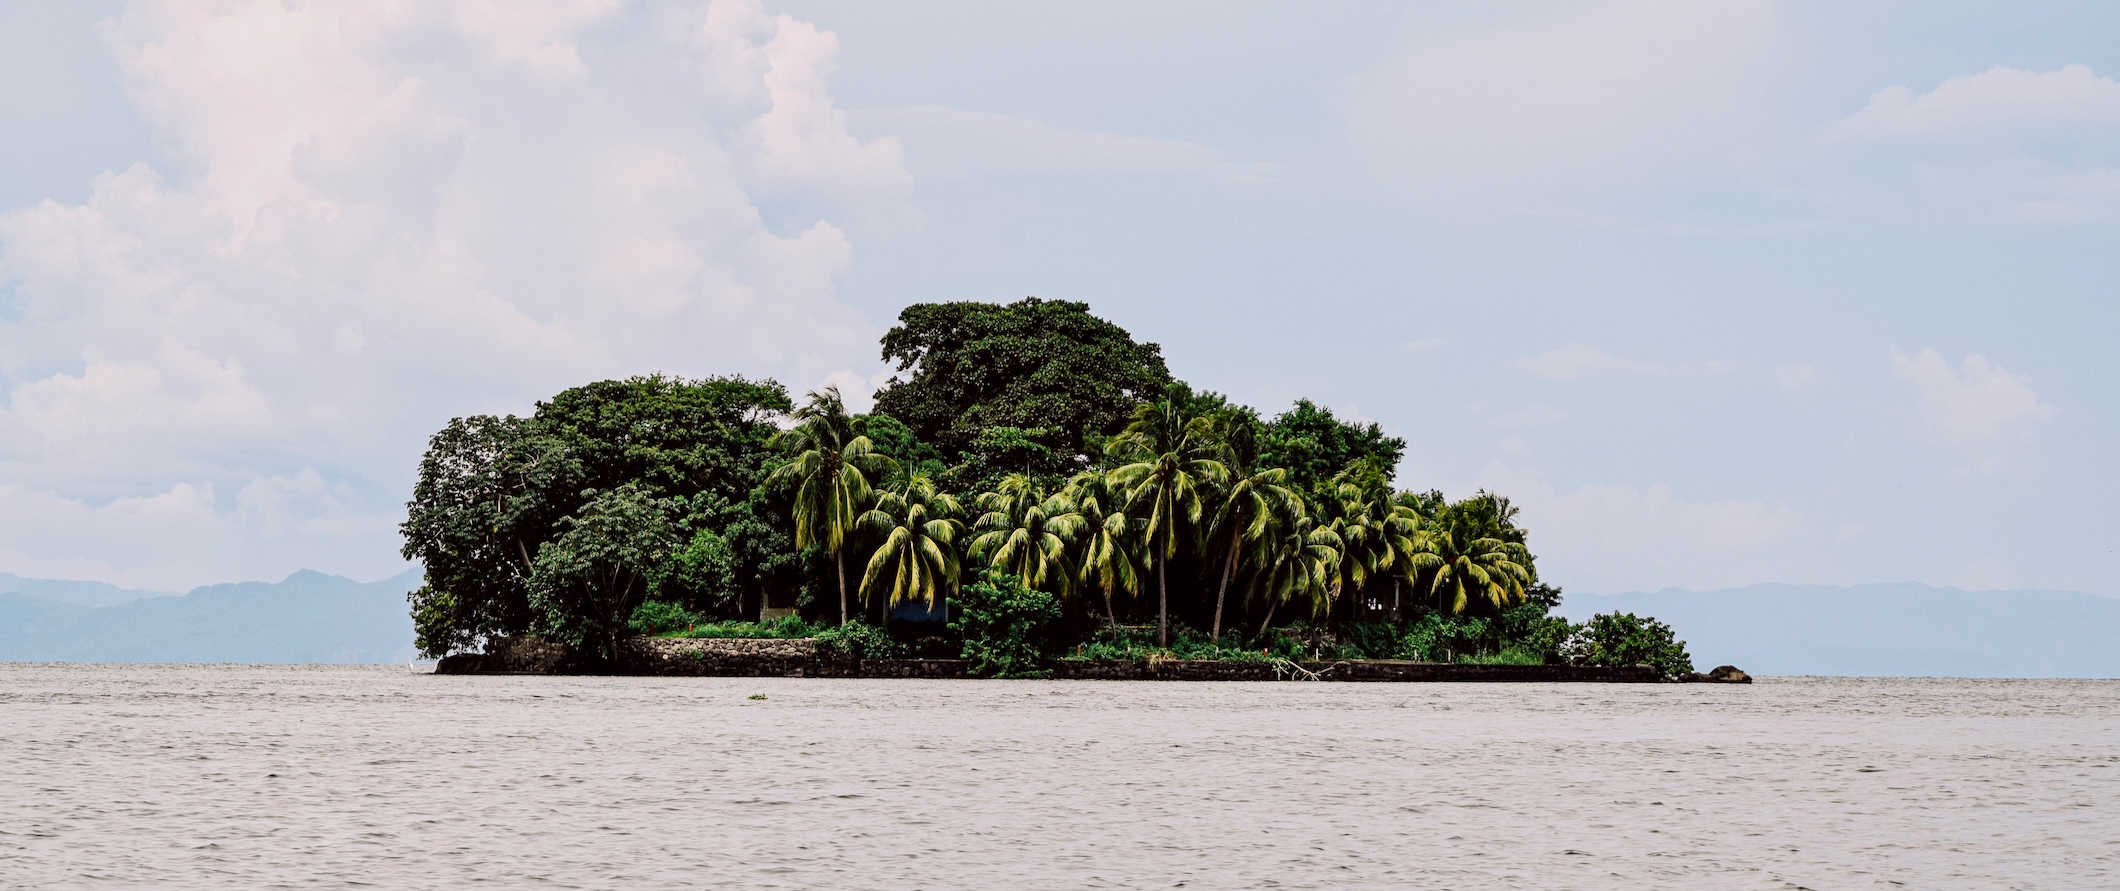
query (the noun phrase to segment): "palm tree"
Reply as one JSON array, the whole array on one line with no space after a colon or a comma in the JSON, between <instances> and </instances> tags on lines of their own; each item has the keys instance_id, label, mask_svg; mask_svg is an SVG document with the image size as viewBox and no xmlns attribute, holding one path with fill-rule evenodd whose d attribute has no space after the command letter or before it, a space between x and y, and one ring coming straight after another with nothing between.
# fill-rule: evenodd
<instances>
[{"instance_id":1,"label":"palm tree","mask_svg":"<svg viewBox=\"0 0 2120 891\"><path fill-rule=\"evenodd\" d=\"M1355 607L1371 577L1394 577L1394 603L1397 607L1396 577L1406 573L1414 556L1429 549L1428 532L1422 528L1418 512L1395 498L1382 467L1372 459L1359 460L1333 477L1337 528L1345 544L1341 570L1342 589L1351 584L1349 619L1355 618Z\"/></svg>"},{"instance_id":2,"label":"palm tree","mask_svg":"<svg viewBox=\"0 0 2120 891\"><path fill-rule=\"evenodd\" d=\"M958 502L946 493L938 493L931 479L922 473L910 477L900 490L879 492L874 506L859 517L858 526L882 539L867 564L860 588L861 597L869 603L886 596L884 610L918 599L932 609L937 600L956 593L961 575L957 541L963 529Z\"/></svg>"},{"instance_id":3,"label":"palm tree","mask_svg":"<svg viewBox=\"0 0 2120 891\"><path fill-rule=\"evenodd\" d=\"M1191 391L1182 384L1173 384L1162 401L1140 404L1127 428L1107 447L1109 452L1131 461L1109 472L1112 484L1126 492L1128 513L1146 519L1147 553L1156 566L1159 601L1159 645L1168 646L1167 563L1177 555L1180 541L1192 539L1204 513L1200 485L1217 485L1227 478L1227 468L1216 458L1217 444L1213 420L1190 412Z\"/></svg>"},{"instance_id":4,"label":"palm tree","mask_svg":"<svg viewBox=\"0 0 2120 891\"><path fill-rule=\"evenodd\" d=\"M1250 418L1231 412L1218 418L1225 462L1232 478L1209 522L1208 540L1223 542L1223 567L1216 593L1211 639L1219 639L1227 590L1249 545L1257 545L1269 535L1274 517L1291 512L1304 512L1300 496L1287 485L1288 472L1284 469L1253 470L1259 453Z\"/></svg>"},{"instance_id":5,"label":"palm tree","mask_svg":"<svg viewBox=\"0 0 2120 891\"><path fill-rule=\"evenodd\" d=\"M1524 545L1493 537L1463 538L1452 528L1439 528L1430 531L1428 552L1415 555L1410 567L1429 579L1428 589L1438 607L1454 614L1463 614L1476 601L1497 610L1521 603L1531 576L1528 567L1531 558Z\"/></svg>"},{"instance_id":6,"label":"palm tree","mask_svg":"<svg viewBox=\"0 0 2120 891\"><path fill-rule=\"evenodd\" d=\"M805 405L794 413L795 426L775 435L774 444L792 457L767 476L766 487L777 490L794 489L790 509L795 528L795 545L798 549L817 545L834 559L843 626L850 621L843 554L844 541L871 498L871 477L880 480L896 469L897 461L876 451L856 420L848 416L836 386L808 393Z\"/></svg>"},{"instance_id":7,"label":"palm tree","mask_svg":"<svg viewBox=\"0 0 2120 891\"><path fill-rule=\"evenodd\" d=\"M1014 575L1027 587L1065 596L1073 582L1067 561L1069 540L1079 531L1072 504L1062 495L1045 496L1025 474L1009 474L993 491L981 494L976 503L983 512L974 527L979 534L971 541L970 556L986 565Z\"/></svg>"},{"instance_id":8,"label":"palm tree","mask_svg":"<svg viewBox=\"0 0 2120 891\"><path fill-rule=\"evenodd\" d=\"M1320 615L1329 608L1342 559L1342 541L1330 525L1321 525L1307 513L1283 513L1274 526L1275 532L1263 548L1264 559L1254 582L1255 594L1267 602L1267 611L1258 631L1262 636L1269 627L1275 611L1281 603L1306 600L1313 615Z\"/></svg>"},{"instance_id":9,"label":"palm tree","mask_svg":"<svg viewBox=\"0 0 2120 891\"><path fill-rule=\"evenodd\" d=\"M1071 480L1067 491L1080 527L1080 534L1074 537L1078 582L1085 588L1101 591L1109 622L1115 633L1118 629L1113 601L1116 590L1138 595L1141 579L1139 529L1124 511L1123 494L1112 487L1104 473L1086 470Z\"/></svg>"}]
</instances>

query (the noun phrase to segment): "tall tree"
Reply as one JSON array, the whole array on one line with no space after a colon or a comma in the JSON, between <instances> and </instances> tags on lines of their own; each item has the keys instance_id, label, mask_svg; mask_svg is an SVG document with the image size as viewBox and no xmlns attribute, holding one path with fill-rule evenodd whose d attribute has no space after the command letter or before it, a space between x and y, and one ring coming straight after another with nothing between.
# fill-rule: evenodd
<instances>
[{"instance_id":1,"label":"tall tree","mask_svg":"<svg viewBox=\"0 0 2120 891\"><path fill-rule=\"evenodd\" d=\"M1227 409L1215 417L1225 465L1230 471L1229 485L1221 494L1208 526L1208 539L1221 547L1223 565L1216 591L1211 637L1219 640L1228 588L1248 550L1253 550L1269 536L1276 517L1303 512L1301 497L1287 485L1288 472L1283 468L1257 469L1259 450L1256 421L1247 409Z\"/></svg>"},{"instance_id":2,"label":"tall tree","mask_svg":"<svg viewBox=\"0 0 2120 891\"><path fill-rule=\"evenodd\" d=\"M983 512L974 525L976 534L969 548L974 561L1016 577L1027 588L1065 596L1073 581L1068 560L1068 541L1079 532L1080 521L1067 498L1062 494L1046 495L1027 476L1011 475L1003 479L997 490L981 494L976 504Z\"/></svg>"},{"instance_id":3,"label":"tall tree","mask_svg":"<svg viewBox=\"0 0 2120 891\"><path fill-rule=\"evenodd\" d=\"M1116 632L1118 628L1113 600L1116 592L1139 594L1141 581L1141 549L1138 525L1125 512L1124 493L1114 488L1105 473L1087 470L1070 481L1067 495L1080 522L1080 534L1074 537L1079 588L1101 592L1111 629Z\"/></svg>"},{"instance_id":4,"label":"tall tree","mask_svg":"<svg viewBox=\"0 0 2120 891\"><path fill-rule=\"evenodd\" d=\"M1307 495L1326 495L1331 487L1331 477L1358 460L1371 459L1387 470L1396 466L1405 451L1405 440L1386 435L1378 424L1342 421L1331 410L1301 398L1293 406L1267 423L1261 442L1261 462L1266 466L1288 468L1292 483Z\"/></svg>"},{"instance_id":5,"label":"tall tree","mask_svg":"<svg viewBox=\"0 0 2120 891\"><path fill-rule=\"evenodd\" d=\"M879 492L874 506L858 519L865 532L880 541L867 563L860 589L861 597L870 604L881 600L886 611L906 602L919 601L929 606L957 592L961 574L957 543L963 527L960 507L952 496L937 491L930 477L914 474L899 489Z\"/></svg>"},{"instance_id":6,"label":"tall tree","mask_svg":"<svg viewBox=\"0 0 2120 891\"><path fill-rule=\"evenodd\" d=\"M796 548L818 547L833 560L837 578L839 606L843 625L851 620L847 596L844 551L845 539L870 501L874 480L886 479L896 468L895 460L878 452L845 410L843 400L836 387L808 393L805 404L794 413L795 426L776 435L776 442L792 458L772 471L766 482L767 488L792 492L789 510L795 526Z\"/></svg>"},{"instance_id":7,"label":"tall tree","mask_svg":"<svg viewBox=\"0 0 2120 891\"><path fill-rule=\"evenodd\" d=\"M669 557L679 543L671 522L672 501L651 497L643 487L629 484L608 492L590 493L591 498L577 514L560 521L561 533L538 552L531 580L532 601L542 617L540 630L547 639L569 644L595 660L608 664L616 659L619 640L626 631L626 621L646 597L649 578L656 566Z\"/></svg>"},{"instance_id":8,"label":"tall tree","mask_svg":"<svg viewBox=\"0 0 2120 891\"><path fill-rule=\"evenodd\" d=\"M1396 502L1386 473L1375 458L1365 458L1356 461L1333 478L1337 530L1344 542L1340 592L1349 598L1349 620L1357 618L1357 608L1366 598L1371 579L1394 578L1409 573L1414 555L1429 550L1429 539L1414 508Z\"/></svg>"},{"instance_id":9,"label":"tall tree","mask_svg":"<svg viewBox=\"0 0 2120 891\"><path fill-rule=\"evenodd\" d=\"M1307 513L1290 513L1283 516L1275 525L1275 534L1266 541L1261 570L1254 578L1253 587L1256 596L1268 605L1259 630L1262 635L1271 625L1275 611L1281 604L1295 602L1305 604L1313 616L1323 615L1329 607L1342 556L1342 543L1336 532Z\"/></svg>"},{"instance_id":10,"label":"tall tree","mask_svg":"<svg viewBox=\"0 0 2120 891\"><path fill-rule=\"evenodd\" d=\"M1190 411L1191 390L1183 384L1173 383L1160 401L1140 404L1127 428L1113 440L1108 450L1128 462L1110 472L1112 482L1127 493L1128 512L1146 521L1145 537L1149 555L1157 570L1159 645L1168 646L1168 564L1197 533L1203 514L1203 486L1219 485L1228 478L1227 468L1219 459L1219 445L1213 420Z\"/></svg>"},{"instance_id":11,"label":"tall tree","mask_svg":"<svg viewBox=\"0 0 2120 891\"><path fill-rule=\"evenodd\" d=\"M1159 393L1171 378L1158 345L1138 342L1117 325L1091 314L1086 303L1027 298L1007 305L973 302L915 304L900 312L899 323L882 338L882 356L901 372L877 393L877 410L904 421L919 437L943 450L947 462L957 464L982 431L995 426L1045 430L1038 441L1067 457L1084 453L1084 433L1110 434L1122 426L1134 405Z\"/></svg>"},{"instance_id":12,"label":"tall tree","mask_svg":"<svg viewBox=\"0 0 2120 891\"><path fill-rule=\"evenodd\" d=\"M1439 610L1461 615L1476 604L1486 610L1500 610L1522 603L1532 579L1529 569L1529 554L1523 545L1493 537L1464 539L1448 528L1432 530L1428 551L1416 555L1411 565L1426 581L1427 591Z\"/></svg>"}]
</instances>

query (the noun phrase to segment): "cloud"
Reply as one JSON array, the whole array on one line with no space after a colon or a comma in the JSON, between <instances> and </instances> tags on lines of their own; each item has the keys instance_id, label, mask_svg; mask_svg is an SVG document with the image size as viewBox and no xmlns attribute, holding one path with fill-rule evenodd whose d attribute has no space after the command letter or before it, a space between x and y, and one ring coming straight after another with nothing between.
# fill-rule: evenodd
<instances>
[{"instance_id":1,"label":"cloud","mask_svg":"<svg viewBox=\"0 0 2120 891\"><path fill-rule=\"evenodd\" d=\"M911 183L895 141L854 137L828 89L838 45L830 33L747 2L623 6L607 0L526 4L483 2L458 4L132 4L102 31L136 109L168 154L97 176L84 202L47 202L0 212L0 477L11 507L49 506L37 536L13 541L0 570L94 568L43 555L123 552L111 543L156 535L124 518L156 515L185 526L176 546L110 559L110 578L161 586L157 564L176 577L274 577L304 565L370 575L397 569L391 525L427 434L454 414L527 410L532 400L592 378L651 372L771 374L791 382L821 379L872 348L867 323L837 295L863 218L908 207ZM144 513L143 504L181 503L187 513Z\"/></svg>"},{"instance_id":2,"label":"cloud","mask_svg":"<svg viewBox=\"0 0 2120 891\"><path fill-rule=\"evenodd\" d=\"M1900 137L1932 138L1941 135L1957 136L1980 131L2005 131L2021 139L2027 128L2120 126L2120 82L2096 75L2088 66L2076 64L2045 73L1999 66L1978 74L1949 78L1925 94L1897 84L1875 92L1864 108L1834 124L1834 135L1845 140L1871 140Z\"/></svg>"},{"instance_id":3,"label":"cloud","mask_svg":"<svg viewBox=\"0 0 2120 891\"><path fill-rule=\"evenodd\" d=\"M997 173L1180 173L1202 175L1233 183L1260 183L1271 179L1275 169L1270 163L1234 161L1211 147L1190 142L1063 127L1024 117L936 106L861 109L850 114L860 129L892 133L904 142L908 161L923 180Z\"/></svg>"},{"instance_id":4,"label":"cloud","mask_svg":"<svg viewBox=\"0 0 2120 891\"><path fill-rule=\"evenodd\" d=\"M1582 345L1573 345L1518 359L1514 363L1516 367L1548 380L1571 380L1603 372L1659 373L1665 370L1661 365L1624 358L1602 350Z\"/></svg>"},{"instance_id":5,"label":"cloud","mask_svg":"<svg viewBox=\"0 0 2120 891\"><path fill-rule=\"evenodd\" d=\"M1406 342L1403 347L1404 351L1411 353L1428 351L1444 346L1447 342L1443 337L1425 337Z\"/></svg>"},{"instance_id":6,"label":"cloud","mask_svg":"<svg viewBox=\"0 0 2120 891\"><path fill-rule=\"evenodd\" d=\"M1852 184L1838 202L1900 208L1929 220L1945 214L1959 219L2068 226L2109 220L2120 211L2120 83L2079 64L2046 72L2003 67L1947 79L1925 93L1898 84L1875 92L1865 106L1824 129L1822 141L1855 168Z\"/></svg>"},{"instance_id":7,"label":"cloud","mask_svg":"<svg viewBox=\"0 0 2120 891\"><path fill-rule=\"evenodd\" d=\"M1771 4L1758 0L1706 4L1621 0L1587 5L1563 4L1550 14L1480 32L1421 37L1356 82L1349 108L1349 128L1356 143L1387 177L1427 186L1507 182L1603 164L1626 157L1659 157L1718 139L1718 125L1743 109L1731 96L1756 62L1766 57L1773 31Z\"/></svg>"},{"instance_id":8,"label":"cloud","mask_svg":"<svg viewBox=\"0 0 2120 891\"><path fill-rule=\"evenodd\" d=\"M1825 378L1824 372L1814 364L1804 363L1776 365L1772 370L1776 382L1784 392L1796 393L1808 391L1819 385Z\"/></svg>"},{"instance_id":9,"label":"cloud","mask_svg":"<svg viewBox=\"0 0 2120 891\"><path fill-rule=\"evenodd\" d=\"M2011 429L2052 417L2054 406L2041 402L2026 378L2011 373L1978 354L1968 354L1956 370L1935 349L1924 349L1911 357L1894 348L1891 352L1892 377L1911 387L1920 410L1932 427L1946 438L1962 445L1995 439Z\"/></svg>"},{"instance_id":10,"label":"cloud","mask_svg":"<svg viewBox=\"0 0 2120 891\"><path fill-rule=\"evenodd\" d=\"M1761 498L1688 500L1668 485L1589 484L1563 490L1539 475L1497 465L1482 473L1482 486L1510 497L1520 509L1542 576L1581 593L1613 593L1670 586L1721 587L1789 577L1787 555L1792 545L1820 537L1801 513L1790 506Z\"/></svg>"}]
</instances>

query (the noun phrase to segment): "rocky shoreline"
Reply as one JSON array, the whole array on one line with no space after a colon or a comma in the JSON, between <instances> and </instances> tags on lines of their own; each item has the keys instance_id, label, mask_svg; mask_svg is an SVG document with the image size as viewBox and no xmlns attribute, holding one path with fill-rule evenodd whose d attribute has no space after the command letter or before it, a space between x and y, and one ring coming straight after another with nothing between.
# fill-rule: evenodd
<instances>
[{"instance_id":1,"label":"rocky shoreline","mask_svg":"<svg viewBox=\"0 0 2120 891\"><path fill-rule=\"evenodd\" d=\"M1135 660L1055 659L1045 665L1053 678L1073 680L1236 681L1310 680L1356 682L1541 682L1656 683L1660 679L1647 667L1594 667L1559 665L1485 665L1379 660L1288 662L1157 659ZM967 661L959 659L841 659L820 655L815 639L694 638L633 638L622 643L617 667L604 673L632 676L708 677L793 677L957 679L971 677ZM436 664L436 675L566 675L590 673L567 647L549 643L519 639L494 642L485 653L450 655ZM1683 681L1751 684L1751 677L1731 666L1721 666L1708 673L1691 675Z\"/></svg>"}]
</instances>

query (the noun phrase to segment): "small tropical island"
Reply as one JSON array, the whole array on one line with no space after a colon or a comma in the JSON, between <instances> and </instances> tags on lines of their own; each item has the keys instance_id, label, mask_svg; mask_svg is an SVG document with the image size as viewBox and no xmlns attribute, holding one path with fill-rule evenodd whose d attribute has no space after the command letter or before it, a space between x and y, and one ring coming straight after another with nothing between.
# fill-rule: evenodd
<instances>
[{"instance_id":1,"label":"small tropical island","mask_svg":"<svg viewBox=\"0 0 2120 891\"><path fill-rule=\"evenodd\" d=\"M808 393L798 405L777 381L730 376L694 380L658 374L579 385L539 403L531 415L457 417L430 438L402 529L405 557L424 566L424 584L408 595L419 650L445 673L503 672L938 677L1429 680L1749 680L1729 666L1701 676L1669 626L1618 612L1577 624L1552 614L1563 593L1543 578L1509 498L1483 491L1457 501L1395 480L1407 441L1303 399L1271 416L1173 377L1156 343L1143 343L1078 302L1028 298L1007 305L957 301L908 306L880 342L897 373L876 393L872 412L850 413L837 388Z\"/></svg>"}]
</instances>

